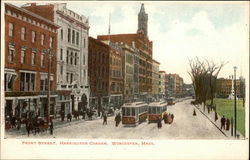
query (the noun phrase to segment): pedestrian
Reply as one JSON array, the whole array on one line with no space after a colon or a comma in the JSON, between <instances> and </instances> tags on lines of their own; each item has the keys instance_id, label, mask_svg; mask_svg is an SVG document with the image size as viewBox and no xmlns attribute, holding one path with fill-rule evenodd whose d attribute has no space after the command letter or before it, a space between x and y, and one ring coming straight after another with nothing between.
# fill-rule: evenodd
<instances>
[{"instance_id":1,"label":"pedestrian","mask_svg":"<svg viewBox=\"0 0 250 160\"><path fill-rule=\"evenodd\" d=\"M159 118L157 124L158 129L160 129L162 127L161 118Z\"/></svg>"},{"instance_id":2,"label":"pedestrian","mask_svg":"<svg viewBox=\"0 0 250 160\"><path fill-rule=\"evenodd\" d=\"M167 121L167 113L165 112L163 116L164 122L166 125Z\"/></svg>"},{"instance_id":3,"label":"pedestrian","mask_svg":"<svg viewBox=\"0 0 250 160\"><path fill-rule=\"evenodd\" d=\"M117 128L121 120L121 116L120 113L118 113L115 118L116 123L115 127L116 126Z\"/></svg>"},{"instance_id":4,"label":"pedestrian","mask_svg":"<svg viewBox=\"0 0 250 160\"><path fill-rule=\"evenodd\" d=\"M219 120L218 119L218 116L216 111L215 113L215 121Z\"/></svg>"},{"instance_id":5,"label":"pedestrian","mask_svg":"<svg viewBox=\"0 0 250 160\"><path fill-rule=\"evenodd\" d=\"M53 121L51 117L50 120L49 124L50 130L50 134L53 135Z\"/></svg>"},{"instance_id":6,"label":"pedestrian","mask_svg":"<svg viewBox=\"0 0 250 160\"><path fill-rule=\"evenodd\" d=\"M221 119L221 130L222 128L225 129L225 122L226 120L223 114L223 117Z\"/></svg>"},{"instance_id":7,"label":"pedestrian","mask_svg":"<svg viewBox=\"0 0 250 160\"><path fill-rule=\"evenodd\" d=\"M63 109L61 112L61 121L64 121L65 115L65 111Z\"/></svg>"},{"instance_id":8,"label":"pedestrian","mask_svg":"<svg viewBox=\"0 0 250 160\"><path fill-rule=\"evenodd\" d=\"M193 115L194 116L196 116L196 112L194 108Z\"/></svg>"},{"instance_id":9,"label":"pedestrian","mask_svg":"<svg viewBox=\"0 0 250 160\"><path fill-rule=\"evenodd\" d=\"M173 122L174 119L174 114L171 114L171 118Z\"/></svg>"},{"instance_id":10,"label":"pedestrian","mask_svg":"<svg viewBox=\"0 0 250 160\"><path fill-rule=\"evenodd\" d=\"M105 113L103 116L103 125L107 125L107 115Z\"/></svg>"},{"instance_id":11,"label":"pedestrian","mask_svg":"<svg viewBox=\"0 0 250 160\"><path fill-rule=\"evenodd\" d=\"M71 123L72 117L71 113L68 113L67 116L67 122L70 121Z\"/></svg>"},{"instance_id":12,"label":"pedestrian","mask_svg":"<svg viewBox=\"0 0 250 160\"><path fill-rule=\"evenodd\" d=\"M21 119L19 117L17 120L17 129L20 130L21 126Z\"/></svg>"},{"instance_id":13,"label":"pedestrian","mask_svg":"<svg viewBox=\"0 0 250 160\"><path fill-rule=\"evenodd\" d=\"M27 120L26 125L26 130L29 138L30 132L30 122L31 121Z\"/></svg>"},{"instance_id":14,"label":"pedestrian","mask_svg":"<svg viewBox=\"0 0 250 160\"><path fill-rule=\"evenodd\" d=\"M84 110L83 112L82 119L86 119L85 118L86 111Z\"/></svg>"},{"instance_id":15,"label":"pedestrian","mask_svg":"<svg viewBox=\"0 0 250 160\"><path fill-rule=\"evenodd\" d=\"M230 121L227 117L226 122L226 130L229 130L230 126Z\"/></svg>"}]
</instances>

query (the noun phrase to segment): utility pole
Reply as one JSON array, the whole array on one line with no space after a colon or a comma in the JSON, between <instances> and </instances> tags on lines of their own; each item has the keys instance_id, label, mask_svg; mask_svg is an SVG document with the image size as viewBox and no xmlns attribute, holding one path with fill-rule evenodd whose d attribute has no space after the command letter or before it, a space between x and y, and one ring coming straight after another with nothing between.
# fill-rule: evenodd
<instances>
[{"instance_id":1,"label":"utility pole","mask_svg":"<svg viewBox=\"0 0 250 160\"><path fill-rule=\"evenodd\" d=\"M53 55L53 51L50 47L50 49L48 49L48 57L49 55L48 62L48 87L47 102L47 122L49 122L50 118L50 81L51 67L51 61L52 61L51 59Z\"/></svg>"},{"instance_id":2,"label":"utility pole","mask_svg":"<svg viewBox=\"0 0 250 160\"><path fill-rule=\"evenodd\" d=\"M234 120L235 118L234 124L235 122L234 126L235 130L234 131L234 135L236 139L236 129L237 131L236 127L237 129L236 124L236 98L237 94L236 87L236 71L237 67L235 65L234 68Z\"/></svg>"}]
</instances>

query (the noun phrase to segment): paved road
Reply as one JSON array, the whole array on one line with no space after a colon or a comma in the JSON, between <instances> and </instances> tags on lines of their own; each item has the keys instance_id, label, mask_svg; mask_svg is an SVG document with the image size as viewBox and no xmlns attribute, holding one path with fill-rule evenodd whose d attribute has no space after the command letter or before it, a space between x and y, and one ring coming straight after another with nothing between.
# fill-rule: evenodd
<instances>
[{"instance_id":1,"label":"paved road","mask_svg":"<svg viewBox=\"0 0 250 160\"><path fill-rule=\"evenodd\" d=\"M145 122L135 127L125 127L120 124L117 128L115 125L114 117L108 117L108 124L103 126L102 124L102 120L100 119L89 121L84 121L63 127L60 127L54 130L54 134L49 136L49 133L44 133L37 135L30 135L31 138L86 138L90 139L95 138L118 139L223 139L227 138L203 115L197 110L196 111L197 116L193 116L194 106L190 105L190 100L185 100L176 104L168 107L168 112L173 113L175 116L174 121L171 125L163 123L163 127L160 129L158 129L156 124L154 123L149 124ZM28 135L18 135L13 133L9 134L7 132L6 137L9 138L15 137L18 138L26 138Z\"/></svg>"}]
</instances>

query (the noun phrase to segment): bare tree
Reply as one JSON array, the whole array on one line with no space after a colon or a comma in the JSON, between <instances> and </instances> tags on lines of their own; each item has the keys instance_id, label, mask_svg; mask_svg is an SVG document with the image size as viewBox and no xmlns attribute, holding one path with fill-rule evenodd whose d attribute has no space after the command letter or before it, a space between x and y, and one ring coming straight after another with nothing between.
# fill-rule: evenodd
<instances>
[{"instance_id":1,"label":"bare tree","mask_svg":"<svg viewBox=\"0 0 250 160\"><path fill-rule=\"evenodd\" d=\"M189 65L191 70L188 72L191 77L193 84L195 92L195 98L196 96L195 102L199 104L204 104L204 110L205 112L205 108L206 102L208 98L211 99L211 105L213 105L213 100L215 95L216 89L216 83L217 77L222 68L225 64L223 61L220 65L216 64L212 61L205 60L201 61L197 56L196 59L192 60L189 60Z\"/></svg>"}]
</instances>

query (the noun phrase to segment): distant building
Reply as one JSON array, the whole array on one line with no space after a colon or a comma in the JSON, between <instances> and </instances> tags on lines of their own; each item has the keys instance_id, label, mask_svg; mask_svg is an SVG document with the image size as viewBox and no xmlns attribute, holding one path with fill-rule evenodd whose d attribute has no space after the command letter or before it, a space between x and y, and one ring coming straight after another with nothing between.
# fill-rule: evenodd
<instances>
[{"instance_id":1,"label":"distant building","mask_svg":"<svg viewBox=\"0 0 250 160\"><path fill-rule=\"evenodd\" d=\"M47 117L48 112L47 108L48 100L48 79L50 79L50 114L54 115L56 111L56 99L57 95L56 92L57 70L57 30L59 26L47 19L22 8L17 7L11 4L5 3L5 66L4 71L5 103L5 116L11 117L15 116L19 118L29 116L33 117L36 115L43 117ZM49 68L49 58L51 63Z\"/></svg>"},{"instance_id":2,"label":"distant building","mask_svg":"<svg viewBox=\"0 0 250 160\"><path fill-rule=\"evenodd\" d=\"M160 76L159 71L159 67L160 63L155 60L153 60L152 71L152 93L155 99L158 99L159 97L159 80L160 82L159 74Z\"/></svg>"},{"instance_id":3,"label":"distant building","mask_svg":"<svg viewBox=\"0 0 250 160\"><path fill-rule=\"evenodd\" d=\"M183 78L181 77L177 74L166 74L167 90L167 95L170 96L177 96L182 94L183 90Z\"/></svg>"},{"instance_id":4,"label":"distant building","mask_svg":"<svg viewBox=\"0 0 250 160\"><path fill-rule=\"evenodd\" d=\"M166 80L165 75L166 77L166 72L164 71L159 71L159 89L158 90L159 94L159 98L165 98L166 96Z\"/></svg>"},{"instance_id":5,"label":"distant building","mask_svg":"<svg viewBox=\"0 0 250 160\"><path fill-rule=\"evenodd\" d=\"M107 35L100 35L96 38L102 41L107 41L109 40L114 43L121 43L121 42L125 44L133 47L137 49L138 50L139 60L139 85L140 99L144 101L149 101L147 100L151 98L152 92L152 65L153 61L152 57L153 49L152 51L153 43L153 42L148 39L147 32L147 21L148 23L147 15L145 12L144 6L142 3L141 9L138 15L138 29L136 34L127 34Z\"/></svg>"},{"instance_id":6,"label":"distant building","mask_svg":"<svg viewBox=\"0 0 250 160\"><path fill-rule=\"evenodd\" d=\"M218 80L217 78L216 85L216 95L217 97L228 98L228 97L231 93L232 87L232 79L219 78ZM240 79L236 80L236 88L237 96L241 95L240 94L240 80L238 80Z\"/></svg>"}]
</instances>

